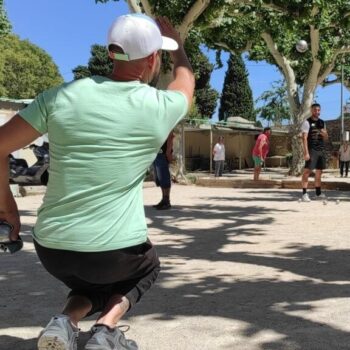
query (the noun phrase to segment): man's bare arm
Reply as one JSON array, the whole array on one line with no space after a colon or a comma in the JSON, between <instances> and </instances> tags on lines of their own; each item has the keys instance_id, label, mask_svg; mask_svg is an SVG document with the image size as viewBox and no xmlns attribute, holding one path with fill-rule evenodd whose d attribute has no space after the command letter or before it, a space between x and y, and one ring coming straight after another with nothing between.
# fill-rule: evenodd
<instances>
[{"instance_id":1,"label":"man's bare arm","mask_svg":"<svg viewBox=\"0 0 350 350\"><path fill-rule=\"evenodd\" d=\"M304 160L306 160L306 161L310 159L308 148L308 143L307 141L308 137L308 133L304 133L303 131L302 136L302 144L303 148Z\"/></svg>"},{"instance_id":2,"label":"man's bare arm","mask_svg":"<svg viewBox=\"0 0 350 350\"><path fill-rule=\"evenodd\" d=\"M15 227L11 234L11 240L17 240L20 228L20 220L16 203L9 186L9 176L8 155L14 151L24 147L40 136L42 135L19 116L17 115L0 128L0 220L8 222Z\"/></svg>"},{"instance_id":3,"label":"man's bare arm","mask_svg":"<svg viewBox=\"0 0 350 350\"><path fill-rule=\"evenodd\" d=\"M195 80L191 65L186 54L181 40L178 34L168 19L164 17L161 17L157 19L162 35L169 37L173 39L177 42L179 46L178 50L174 51L169 51L174 64L173 72L174 74L174 79L169 85L167 89L170 90L181 91L187 98L189 108L192 104L192 102L195 85Z\"/></svg>"}]
</instances>

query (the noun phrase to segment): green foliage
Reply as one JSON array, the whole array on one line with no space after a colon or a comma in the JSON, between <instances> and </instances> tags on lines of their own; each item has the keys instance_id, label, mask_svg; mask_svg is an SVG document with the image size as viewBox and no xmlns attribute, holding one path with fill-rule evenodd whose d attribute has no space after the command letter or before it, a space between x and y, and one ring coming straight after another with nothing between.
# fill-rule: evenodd
<instances>
[{"instance_id":1,"label":"green foliage","mask_svg":"<svg viewBox=\"0 0 350 350\"><path fill-rule=\"evenodd\" d=\"M335 51L344 46L348 46L350 42L350 15L343 16L350 13L350 2L346 0L329 1L325 0L285 0L273 1L254 0L244 3L237 1L228 2L215 13L206 11L198 24L208 45L213 48L224 48L239 52L245 51L249 48L250 58L257 61L266 60L273 64L277 64L262 37L262 33L268 33L274 41L278 52L290 61L295 74L297 83L302 85L309 73L313 62L311 50L301 54L296 51L295 46L299 39L303 39L310 43L310 24L320 31L320 41L318 57L322 64L321 74L327 65L332 61ZM221 19L214 19L221 14ZM311 13L316 10L316 14Z\"/></svg>"},{"instance_id":2,"label":"green foliage","mask_svg":"<svg viewBox=\"0 0 350 350\"><path fill-rule=\"evenodd\" d=\"M260 118L269 122L275 125L282 125L284 120L291 120L291 115L288 100L286 85L284 81L279 81L272 83L272 89L264 92L262 94L256 101L257 103L262 102L263 106L256 109L256 113Z\"/></svg>"},{"instance_id":3,"label":"green foliage","mask_svg":"<svg viewBox=\"0 0 350 350\"><path fill-rule=\"evenodd\" d=\"M194 31L191 31L185 45L185 49L188 56L194 72L196 80L195 92L196 110L198 114L195 118L211 118L215 111L219 94L215 89L211 88L210 83L210 78L215 65L210 63L206 55L201 51L200 46L201 39L198 33Z\"/></svg>"},{"instance_id":4,"label":"green foliage","mask_svg":"<svg viewBox=\"0 0 350 350\"><path fill-rule=\"evenodd\" d=\"M39 93L47 89L64 82L56 66L49 55L45 51L26 40L20 40L17 36L10 34L1 39L0 44L0 96L22 99L25 98L33 98Z\"/></svg>"},{"instance_id":5,"label":"green foliage","mask_svg":"<svg viewBox=\"0 0 350 350\"><path fill-rule=\"evenodd\" d=\"M113 64L112 60L108 56L107 46L100 45L94 44L96 45L92 45L90 53L92 53L88 63L88 66L84 66L80 65L73 69L74 79L79 79L87 77L94 75L106 76L111 73L113 68Z\"/></svg>"},{"instance_id":6,"label":"green foliage","mask_svg":"<svg viewBox=\"0 0 350 350\"><path fill-rule=\"evenodd\" d=\"M243 60L240 54L231 54L228 61L228 66L225 77L223 89L220 102L219 115L219 121L223 120L226 121L228 117L240 116L249 120L255 121L254 107L252 93L250 86L249 87L248 74Z\"/></svg>"},{"instance_id":7,"label":"green foliage","mask_svg":"<svg viewBox=\"0 0 350 350\"><path fill-rule=\"evenodd\" d=\"M0 38L10 33L12 28L7 16L6 12L4 8L4 4L3 0L0 0Z\"/></svg>"}]
</instances>

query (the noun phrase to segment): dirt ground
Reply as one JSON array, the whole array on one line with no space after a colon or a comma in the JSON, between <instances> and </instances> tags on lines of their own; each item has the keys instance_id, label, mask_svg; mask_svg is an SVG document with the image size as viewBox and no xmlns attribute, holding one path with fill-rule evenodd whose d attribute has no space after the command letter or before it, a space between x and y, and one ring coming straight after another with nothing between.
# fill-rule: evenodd
<instances>
[{"instance_id":1,"label":"dirt ground","mask_svg":"<svg viewBox=\"0 0 350 350\"><path fill-rule=\"evenodd\" d=\"M141 350L331 350L350 349L350 192L327 192L330 199L325 205L321 202L299 203L300 191L284 190L209 188L177 185L172 190L172 210L159 212L151 207L159 201L160 191L154 187L145 187L144 192L145 207L151 240L157 245L162 264L162 271L157 283L123 321L131 327L126 336L137 341ZM0 350L36 350L36 337L52 316L59 312L67 292L66 288L45 272L37 258L31 240L30 229L35 221L36 211L42 200L42 196L30 196L17 199L22 214L24 250L12 256L4 254L0 255ZM80 350L87 338L87 332L92 323L92 318L81 323L82 332Z\"/></svg>"}]
</instances>

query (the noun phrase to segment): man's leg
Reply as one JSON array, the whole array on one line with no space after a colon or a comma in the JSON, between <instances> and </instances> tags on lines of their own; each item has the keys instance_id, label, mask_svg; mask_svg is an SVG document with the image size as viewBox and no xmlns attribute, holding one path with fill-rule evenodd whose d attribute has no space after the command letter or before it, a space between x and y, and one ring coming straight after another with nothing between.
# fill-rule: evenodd
<instances>
[{"instance_id":1,"label":"man's leg","mask_svg":"<svg viewBox=\"0 0 350 350\"><path fill-rule=\"evenodd\" d=\"M224 164L225 162L223 159L221 162L220 160L219 175L220 176L222 176L224 168Z\"/></svg>"},{"instance_id":2,"label":"man's leg","mask_svg":"<svg viewBox=\"0 0 350 350\"><path fill-rule=\"evenodd\" d=\"M344 162L342 161L340 161L340 174L342 178L343 176L344 166Z\"/></svg>"},{"instance_id":3,"label":"man's leg","mask_svg":"<svg viewBox=\"0 0 350 350\"><path fill-rule=\"evenodd\" d=\"M348 161L346 162L345 163L345 175L347 178L348 174L349 166L349 161Z\"/></svg>"},{"instance_id":4,"label":"man's leg","mask_svg":"<svg viewBox=\"0 0 350 350\"><path fill-rule=\"evenodd\" d=\"M165 154L162 159L161 164L159 167L159 181L162 191L162 199L160 203L155 208L159 210L169 209L171 208L170 199L171 181L171 177L169 168L169 164L165 156Z\"/></svg>"},{"instance_id":5,"label":"man's leg","mask_svg":"<svg viewBox=\"0 0 350 350\"><path fill-rule=\"evenodd\" d=\"M130 302L126 297L119 294L114 294L109 300L105 308L98 318L95 324L102 324L107 326L113 329L128 310L130 306Z\"/></svg>"},{"instance_id":6,"label":"man's leg","mask_svg":"<svg viewBox=\"0 0 350 350\"><path fill-rule=\"evenodd\" d=\"M214 176L217 177L219 176L219 161L214 161L215 163L215 169Z\"/></svg>"},{"instance_id":7,"label":"man's leg","mask_svg":"<svg viewBox=\"0 0 350 350\"><path fill-rule=\"evenodd\" d=\"M308 183L308 181L311 171L310 169L305 167L302 176L302 201L306 202L310 202L310 199L307 193Z\"/></svg>"},{"instance_id":8,"label":"man's leg","mask_svg":"<svg viewBox=\"0 0 350 350\"><path fill-rule=\"evenodd\" d=\"M315 174L315 187L316 195L317 197L321 195L322 191L321 190L321 182L322 170L320 169L316 169Z\"/></svg>"},{"instance_id":9,"label":"man's leg","mask_svg":"<svg viewBox=\"0 0 350 350\"><path fill-rule=\"evenodd\" d=\"M254 171L254 181L258 181L259 180L259 176L261 171L261 166L255 166Z\"/></svg>"},{"instance_id":10,"label":"man's leg","mask_svg":"<svg viewBox=\"0 0 350 350\"><path fill-rule=\"evenodd\" d=\"M62 312L62 314L67 315L74 326L78 327L78 325L79 321L83 319L90 312L92 308L92 304L91 302L87 297L83 296L75 295L77 296L73 296L69 297L64 308Z\"/></svg>"}]
</instances>

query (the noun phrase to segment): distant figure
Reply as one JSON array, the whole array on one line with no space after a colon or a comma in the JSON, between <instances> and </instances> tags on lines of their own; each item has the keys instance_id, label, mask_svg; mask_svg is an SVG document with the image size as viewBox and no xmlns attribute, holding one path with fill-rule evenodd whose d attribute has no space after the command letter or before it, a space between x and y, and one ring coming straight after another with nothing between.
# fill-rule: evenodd
<instances>
[{"instance_id":1,"label":"distant figure","mask_svg":"<svg viewBox=\"0 0 350 350\"><path fill-rule=\"evenodd\" d=\"M215 177L223 176L222 175L224 169L225 155L224 137L220 136L218 139L218 143L216 143L213 149L213 157L215 164Z\"/></svg>"},{"instance_id":2,"label":"distant figure","mask_svg":"<svg viewBox=\"0 0 350 350\"><path fill-rule=\"evenodd\" d=\"M328 135L324 121L320 117L321 107L319 103L314 103L311 107L311 117L304 121L302 125L302 137L305 166L302 178L302 189L303 193L302 198L302 202L311 202L307 192L308 180L311 172L316 169L315 176L315 185L316 195L315 199L326 199L326 196L321 191L321 178L322 172L326 167L325 141L328 139Z\"/></svg>"},{"instance_id":3,"label":"distant figure","mask_svg":"<svg viewBox=\"0 0 350 350\"><path fill-rule=\"evenodd\" d=\"M340 168L340 174L342 178L344 174L344 166L345 168L345 177L348 177L349 164L350 160L350 151L349 142L347 141L343 141L342 145L341 145L339 150Z\"/></svg>"},{"instance_id":4,"label":"distant figure","mask_svg":"<svg viewBox=\"0 0 350 350\"><path fill-rule=\"evenodd\" d=\"M252 152L252 155L254 163L254 175L253 179L258 182L261 169L262 165L264 162L268 153L269 153L269 146L270 142L269 141L271 134L271 128L268 127L264 128L263 133L258 136L256 140L255 145Z\"/></svg>"},{"instance_id":5,"label":"distant figure","mask_svg":"<svg viewBox=\"0 0 350 350\"><path fill-rule=\"evenodd\" d=\"M161 187L162 193L162 197L161 201L157 204L152 207L158 210L166 210L171 208L170 198L171 182L171 176L169 166L172 161L173 149L173 140L175 136L173 131L169 134L167 139L159 151L153 164L154 168L155 177L155 181L157 186Z\"/></svg>"}]
</instances>

